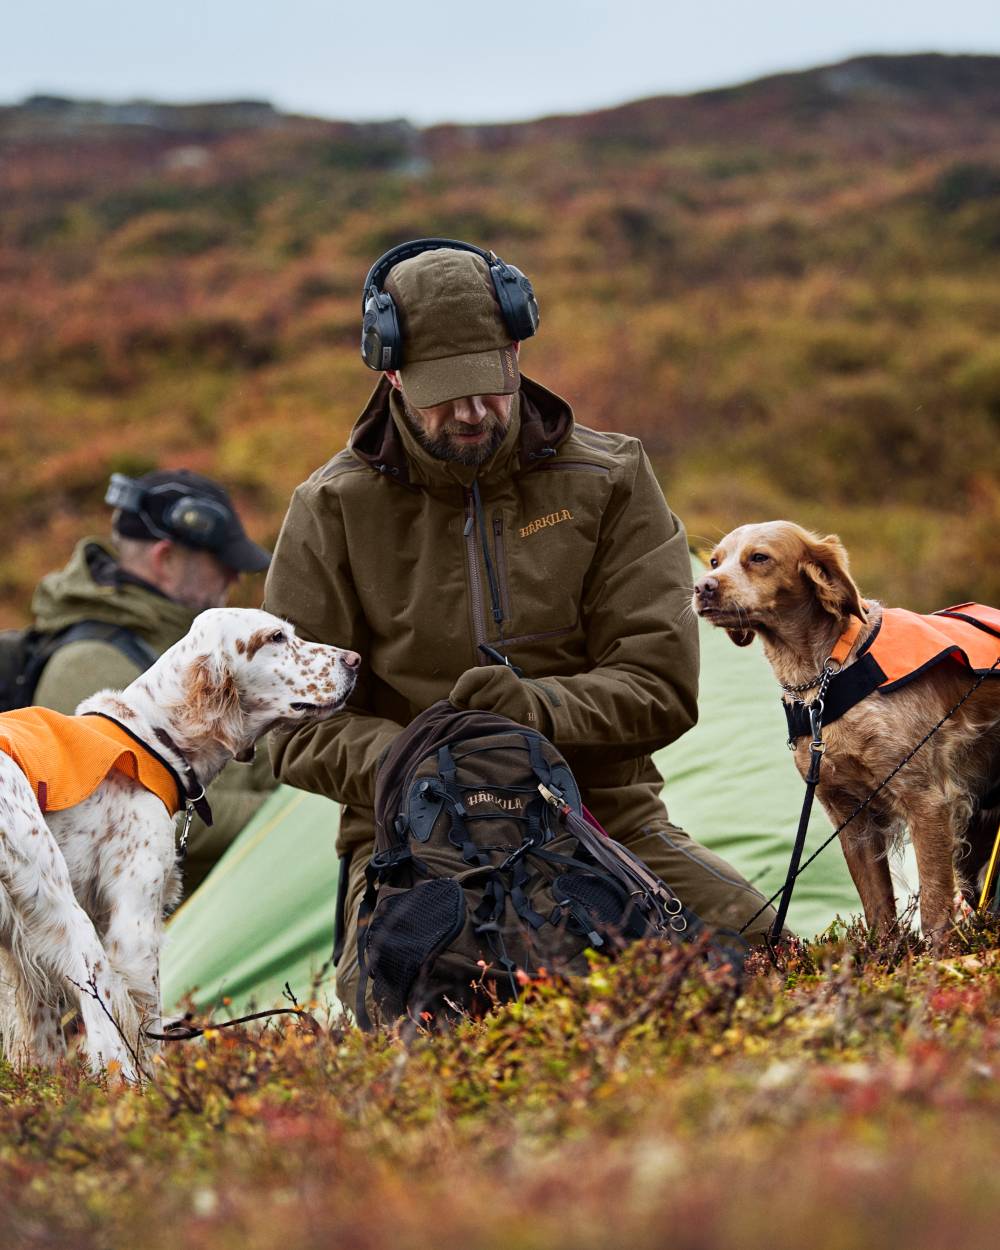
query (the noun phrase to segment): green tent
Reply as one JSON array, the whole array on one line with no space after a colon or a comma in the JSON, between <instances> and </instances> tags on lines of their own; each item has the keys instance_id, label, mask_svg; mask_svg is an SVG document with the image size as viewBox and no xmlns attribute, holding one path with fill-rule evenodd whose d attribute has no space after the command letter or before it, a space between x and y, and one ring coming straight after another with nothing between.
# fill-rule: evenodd
<instances>
[{"instance_id":1,"label":"green tent","mask_svg":"<svg viewBox=\"0 0 1000 1250\"><path fill-rule=\"evenodd\" d=\"M279 1000L286 981L300 1002L312 997L314 978L330 955L337 877L334 845L339 807L329 800L283 786L272 795L197 892L180 907L168 923L163 972L164 1001L168 1009L190 994L198 1008L218 1004L223 996L231 997L233 1010L250 1002L267 1007ZM722 631L701 626L702 666L699 725L656 757L665 779L665 797L672 819L733 864L768 896L781 887L802 802L803 786L785 744L785 727L775 680L757 644L744 650L734 647ZM861 910L838 845L831 845L799 879L790 914L791 925L803 935L813 935L835 919ZM831 828L817 805L810 828L807 855L828 835ZM318 997L332 997L332 973L327 969Z\"/></svg>"}]
</instances>

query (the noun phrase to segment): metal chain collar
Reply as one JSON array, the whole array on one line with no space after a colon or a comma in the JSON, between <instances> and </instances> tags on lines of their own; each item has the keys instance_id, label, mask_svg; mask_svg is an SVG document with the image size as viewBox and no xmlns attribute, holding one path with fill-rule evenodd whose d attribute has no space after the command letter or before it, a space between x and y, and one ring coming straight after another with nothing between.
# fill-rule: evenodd
<instances>
[{"instance_id":1,"label":"metal chain collar","mask_svg":"<svg viewBox=\"0 0 1000 1250\"><path fill-rule=\"evenodd\" d=\"M811 679L796 685L788 685L780 683L783 690L788 693L800 693L806 691L823 683L828 683L830 678L837 670L830 667L832 663L837 663L830 655L825 662L822 671Z\"/></svg>"},{"instance_id":2,"label":"metal chain collar","mask_svg":"<svg viewBox=\"0 0 1000 1250\"><path fill-rule=\"evenodd\" d=\"M819 686L816 696L806 707L808 711L812 736L810 747L814 754L822 754L824 747L821 739L822 719L825 706L825 697L830 682L836 671L831 665L829 658L822 672L809 686L815 685ZM790 751L794 751L796 747L796 740L790 737L785 741ZM807 687L783 688L787 690L807 688Z\"/></svg>"},{"instance_id":3,"label":"metal chain collar","mask_svg":"<svg viewBox=\"0 0 1000 1250\"><path fill-rule=\"evenodd\" d=\"M811 680L794 685L788 685L781 682L781 688L786 692L792 694L807 691L820 684L823 678L823 671Z\"/></svg>"}]
</instances>

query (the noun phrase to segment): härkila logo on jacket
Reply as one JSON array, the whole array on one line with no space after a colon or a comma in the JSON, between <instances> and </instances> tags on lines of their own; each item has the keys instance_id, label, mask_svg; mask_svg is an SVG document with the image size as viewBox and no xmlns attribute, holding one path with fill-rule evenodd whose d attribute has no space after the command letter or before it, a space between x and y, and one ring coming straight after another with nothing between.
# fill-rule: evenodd
<instances>
[{"instance_id":1,"label":"h\u00e4rkila logo on jacket","mask_svg":"<svg viewBox=\"0 0 1000 1250\"><path fill-rule=\"evenodd\" d=\"M564 508L559 511L551 513L531 521L525 526L519 529L520 538L525 538L544 528L558 524L573 519L573 515L569 509Z\"/></svg>"}]
</instances>

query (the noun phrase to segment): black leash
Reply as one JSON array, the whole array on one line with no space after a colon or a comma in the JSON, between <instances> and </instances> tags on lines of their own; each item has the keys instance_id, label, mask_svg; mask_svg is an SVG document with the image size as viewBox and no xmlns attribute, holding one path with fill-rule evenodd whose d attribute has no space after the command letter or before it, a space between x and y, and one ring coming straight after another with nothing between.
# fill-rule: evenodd
<instances>
[{"instance_id":1,"label":"black leash","mask_svg":"<svg viewBox=\"0 0 1000 1250\"><path fill-rule=\"evenodd\" d=\"M796 879L869 804L933 736L1000 666L1000 655L990 668L980 674L966 692L898 763L893 769L847 817L800 867L798 861L801 856L809 814L816 787L815 783L810 787L809 782L815 770L817 783L820 763L824 747L820 741L818 751L814 750L821 728L821 707L819 730L814 729L806 797L786 880L782 888L774 893L749 919L739 931L741 935L781 896L782 902L775 923L769 932L767 942L769 954L775 960L773 945L779 937ZM820 700L825 687L822 687L810 709Z\"/></svg>"},{"instance_id":2,"label":"black leash","mask_svg":"<svg viewBox=\"0 0 1000 1250\"><path fill-rule=\"evenodd\" d=\"M192 1025L193 1015L188 1013L180 1020L167 1025L165 1032L155 1032L148 1029L144 1031L145 1036L152 1039L164 1041L184 1041L193 1039L202 1035L208 1030L215 1030L281 1014L291 1014L302 1016L309 1014L300 1008L283 1008L252 1013L235 1019L214 1023L209 1023L202 1027Z\"/></svg>"},{"instance_id":3,"label":"black leash","mask_svg":"<svg viewBox=\"0 0 1000 1250\"><path fill-rule=\"evenodd\" d=\"M822 721L825 695L834 671L828 664L820 675L817 695L808 707L811 733L809 769L806 778L806 791L785 882L781 892L781 899L776 916L768 936L768 948L773 962L775 958L774 946L780 939L790 903L805 843L808 826L816 790L820 777L820 767L825 748L822 738Z\"/></svg>"}]
</instances>

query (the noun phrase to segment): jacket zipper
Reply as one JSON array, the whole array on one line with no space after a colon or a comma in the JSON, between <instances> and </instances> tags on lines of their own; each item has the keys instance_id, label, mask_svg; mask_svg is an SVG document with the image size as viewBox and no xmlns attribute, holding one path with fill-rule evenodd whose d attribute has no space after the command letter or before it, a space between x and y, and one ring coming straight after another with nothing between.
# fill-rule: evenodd
<instances>
[{"instance_id":1,"label":"jacket zipper","mask_svg":"<svg viewBox=\"0 0 1000 1250\"><path fill-rule=\"evenodd\" d=\"M493 517L494 547L501 605L504 620L509 621L513 619L510 597L507 569L503 519L502 514L498 514Z\"/></svg>"},{"instance_id":2,"label":"jacket zipper","mask_svg":"<svg viewBox=\"0 0 1000 1250\"><path fill-rule=\"evenodd\" d=\"M488 662L479 650L479 644L486 642L485 614L483 607L483 588L476 546L476 527L474 502L472 492L466 490L466 518L463 531L470 581L474 630L474 647L477 667Z\"/></svg>"}]
</instances>

